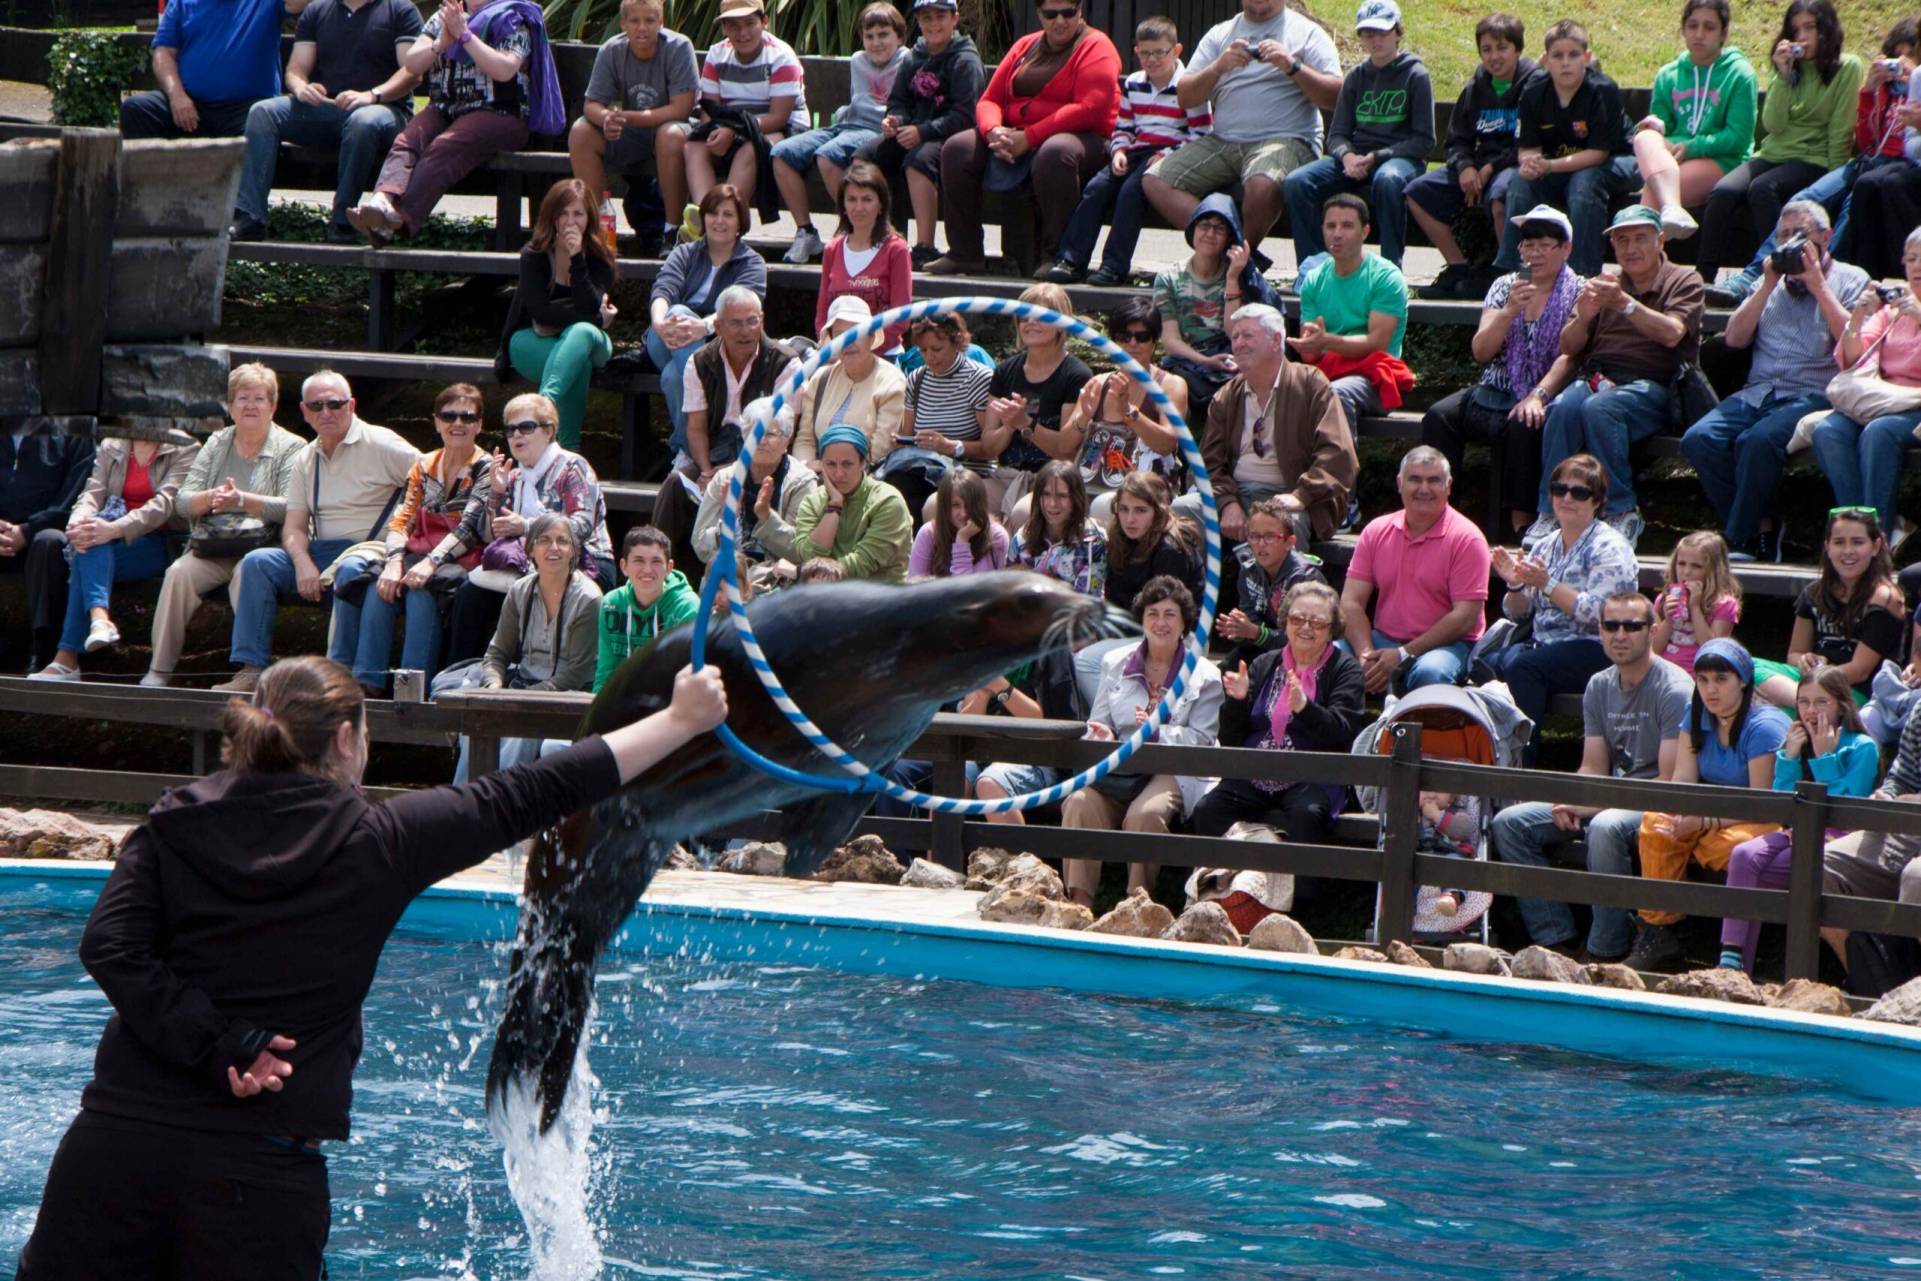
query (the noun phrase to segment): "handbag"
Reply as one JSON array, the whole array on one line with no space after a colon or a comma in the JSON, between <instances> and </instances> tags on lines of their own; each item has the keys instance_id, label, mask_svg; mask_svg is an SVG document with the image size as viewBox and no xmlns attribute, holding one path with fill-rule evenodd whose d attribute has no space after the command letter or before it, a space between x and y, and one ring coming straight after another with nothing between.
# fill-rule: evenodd
<instances>
[{"instance_id":1,"label":"handbag","mask_svg":"<svg viewBox=\"0 0 1921 1281\"><path fill-rule=\"evenodd\" d=\"M236 559L256 550L278 544L279 528L259 518L238 513L221 513L203 518L194 524L189 535L188 551L204 559Z\"/></svg>"},{"instance_id":2,"label":"handbag","mask_svg":"<svg viewBox=\"0 0 1921 1281\"><path fill-rule=\"evenodd\" d=\"M1891 323L1855 364L1830 380L1826 393L1831 407L1862 426L1878 418L1921 409L1921 387L1910 387L1892 383L1880 376L1879 349L1893 329Z\"/></svg>"},{"instance_id":3,"label":"handbag","mask_svg":"<svg viewBox=\"0 0 1921 1281\"><path fill-rule=\"evenodd\" d=\"M407 539L405 551L422 555L432 552L459 523L458 515L442 511L421 511L416 514L416 529ZM482 562L483 549L473 548L453 561L464 569L471 570Z\"/></svg>"},{"instance_id":4,"label":"handbag","mask_svg":"<svg viewBox=\"0 0 1921 1281\"><path fill-rule=\"evenodd\" d=\"M1670 386L1668 413L1670 426L1677 432L1683 432L1718 406L1721 398L1696 363L1684 362L1678 369Z\"/></svg>"}]
</instances>

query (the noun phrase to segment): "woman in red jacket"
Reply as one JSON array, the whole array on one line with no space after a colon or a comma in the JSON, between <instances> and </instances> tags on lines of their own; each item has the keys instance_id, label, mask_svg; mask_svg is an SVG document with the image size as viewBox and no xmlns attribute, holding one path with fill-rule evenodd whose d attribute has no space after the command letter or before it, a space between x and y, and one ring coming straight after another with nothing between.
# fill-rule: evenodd
<instances>
[{"instance_id":1,"label":"woman in red jacket","mask_svg":"<svg viewBox=\"0 0 1921 1281\"><path fill-rule=\"evenodd\" d=\"M1016 42L998 66L975 109L976 128L950 136L941 148L941 190L949 253L924 269L931 275L982 274L986 268L981 217L982 189L1004 193L1031 186L1040 221L1039 261L1047 266L1081 196L1083 184L1107 162L1106 147L1118 111L1121 64L1117 49L1105 33L1086 24L1078 0L1037 0L1043 29Z\"/></svg>"}]
</instances>

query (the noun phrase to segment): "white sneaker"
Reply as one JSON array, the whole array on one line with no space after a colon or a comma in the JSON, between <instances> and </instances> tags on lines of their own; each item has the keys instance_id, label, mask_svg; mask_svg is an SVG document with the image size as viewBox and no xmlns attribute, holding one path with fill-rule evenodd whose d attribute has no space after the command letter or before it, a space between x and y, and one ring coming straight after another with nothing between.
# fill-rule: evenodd
<instances>
[{"instance_id":1,"label":"white sneaker","mask_svg":"<svg viewBox=\"0 0 1921 1281\"><path fill-rule=\"evenodd\" d=\"M114 623L109 619L103 619L92 622L84 646L85 652L91 653L120 643L121 637Z\"/></svg>"},{"instance_id":2,"label":"white sneaker","mask_svg":"<svg viewBox=\"0 0 1921 1281\"><path fill-rule=\"evenodd\" d=\"M1660 218L1663 231L1669 239L1679 240L1689 238L1697 232L1698 224L1684 208L1678 205L1670 205L1661 209Z\"/></svg>"},{"instance_id":3,"label":"white sneaker","mask_svg":"<svg viewBox=\"0 0 1921 1281\"><path fill-rule=\"evenodd\" d=\"M811 225L798 229L794 240L783 256L783 262L796 265L805 265L821 257L824 251L824 245L815 229Z\"/></svg>"},{"instance_id":4,"label":"white sneaker","mask_svg":"<svg viewBox=\"0 0 1921 1281\"><path fill-rule=\"evenodd\" d=\"M81 680L80 670L55 661L39 671L29 674L27 680L35 681L77 682Z\"/></svg>"},{"instance_id":5,"label":"white sneaker","mask_svg":"<svg viewBox=\"0 0 1921 1281\"><path fill-rule=\"evenodd\" d=\"M1523 533L1522 538L1524 543L1529 542L1554 532L1559 528L1558 520L1550 513L1541 513L1535 520Z\"/></svg>"},{"instance_id":6,"label":"white sneaker","mask_svg":"<svg viewBox=\"0 0 1921 1281\"><path fill-rule=\"evenodd\" d=\"M139 682L140 687L157 688L168 688L171 683L171 673L166 673L150 670L142 676Z\"/></svg>"},{"instance_id":7,"label":"white sneaker","mask_svg":"<svg viewBox=\"0 0 1921 1281\"><path fill-rule=\"evenodd\" d=\"M1622 535L1631 549L1635 548L1646 524L1637 509L1605 517L1606 523Z\"/></svg>"}]
</instances>

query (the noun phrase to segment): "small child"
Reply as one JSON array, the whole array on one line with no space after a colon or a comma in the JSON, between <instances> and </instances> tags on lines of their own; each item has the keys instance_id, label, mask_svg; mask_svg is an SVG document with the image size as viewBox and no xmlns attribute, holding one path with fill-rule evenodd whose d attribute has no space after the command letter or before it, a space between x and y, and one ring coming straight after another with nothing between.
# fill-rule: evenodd
<instances>
[{"instance_id":1,"label":"small child","mask_svg":"<svg viewBox=\"0 0 1921 1281\"><path fill-rule=\"evenodd\" d=\"M940 219L940 152L947 137L974 128L974 112L987 78L977 47L969 37L957 34L959 21L958 0L914 0L913 12L921 36L894 80L881 124L882 137L862 147L860 158L873 160L887 174L905 169L916 235L911 251L913 267L918 270L939 257L934 233Z\"/></svg>"},{"instance_id":2,"label":"small child","mask_svg":"<svg viewBox=\"0 0 1921 1281\"><path fill-rule=\"evenodd\" d=\"M1471 860L1475 857L1475 842L1480 832L1482 804L1479 798L1432 791L1422 791L1419 796L1421 820L1417 849L1421 852ZM1467 893L1454 887L1443 890L1433 901L1433 909L1441 917L1452 918L1459 912Z\"/></svg>"},{"instance_id":3,"label":"small child","mask_svg":"<svg viewBox=\"0 0 1921 1281\"><path fill-rule=\"evenodd\" d=\"M1346 191L1367 198L1380 240L1381 257L1399 268L1406 248L1406 187L1424 172L1435 143L1432 88L1429 73L1419 58L1401 48L1404 35L1401 12L1394 0L1363 0L1356 15L1357 36L1368 57L1345 74L1327 133L1325 156L1288 174L1283 186L1301 274L1306 276L1328 251L1321 232L1323 206L1329 197Z\"/></svg>"},{"instance_id":4,"label":"small child","mask_svg":"<svg viewBox=\"0 0 1921 1281\"><path fill-rule=\"evenodd\" d=\"M1150 164L1161 155L1207 132L1212 121L1208 102L1182 109L1175 90L1185 70L1176 25L1166 17L1152 16L1138 24L1133 51L1141 69L1123 79L1120 110L1108 146L1110 165L1090 179L1061 241L1056 262L1043 273L1042 280L1060 284L1087 283L1098 287L1126 285L1147 209L1142 183ZM1087 269L1103 224L1110 228L1100 267L1089 276Z\"/></svg>"},{"instance_id":5,"label":"small child","mask_svg":"<svg viewBox=\"0 0 1921 1281\"><path fill-rule=\"evenodd\" d=\"M815 556L802 564L797 573L797 585L842 582L846 577L845 571L840 561L831 557Z\"/></svg>"},{"instance_id":6,"label":"small child","mask_svg":"<svg viewBox=\"0 0 1921 1281\"><path fill-rule=\"evenodd\" d=\"M863 147L878 140L895 77L910 58L904 44L907 24L894 4L878 0L862 9L858 17L864 52L849 57L850 99L827 126L791 136L772 147L773 172L784 204L796 222L796 236L782 260L791 264L805 264L821 256L825 245L812 224L806 172L810 164L818 167L829 199L837 204L844 175Z\"/></svg>"},{"instance_id":7,"label":"small child","mask_svg":"<svg viewBox=\"0 0 1921 1281\"><path fill-rule=\"evenodd\" d=\"M629 529L623 539L619 566L627 582L601 600L599 616L598 653L592 690L598 692L628 656L645 648L658 636L693 618L698 613L699 597L682 572L673 568L671 540L663 531L649 524Z\"/></svg>"},{"instance_id":8,"label":"small child","mask_svg":"<svg viewBox=\"0 0 1921 1281\"><path fill-rule=\"evenodd\" d=\"M1656 603L1651 642L1658 655L1692 675L1697 651L1710 638L1731 636L1741 615L1741 586L1731 571L1726 544L1719 532L1697 531L1680 539L1670 557L1664 584Z\"/></svg>"},{"instance_id":9,"label":"small child","mask_svg":"<svg viewBox=\"0 0 1921 1281\"><path fill-rule=\"evenodd\" d=\"M1492 267L1472 268L1452 231L1453 222L1469 206L1484 206L1492 219L1497 242L1505 228L1506 194L1518 161L1518 108L1521 86L1536 69L1534 60L1524 55L1525 31L1522 19L1501 12L1481 18L1474 31L1481 64L1460 95L1450 117L1443 167L1424 174L1408 185L1405 196L1411 215L1443 257L1444 267L1434 282L1420 290L1421 298L1481 298L1499 274Z\"/></svg>"}]
</instances>

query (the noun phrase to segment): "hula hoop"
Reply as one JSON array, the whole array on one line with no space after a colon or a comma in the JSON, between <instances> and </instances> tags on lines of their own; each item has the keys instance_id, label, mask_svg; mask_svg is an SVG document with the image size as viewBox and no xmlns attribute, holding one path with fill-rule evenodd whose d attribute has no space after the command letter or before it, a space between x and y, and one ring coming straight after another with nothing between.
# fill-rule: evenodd
<instances>
[{"instance_id":1,"label":"hula hoop","mask_svg":"<svg viewBox=\"0 0 1921 1281\"><path fill-rule=\"evenodd\" d=\"M780 780L834 793L880 792L916 807L943 813L979 816L1034 808L1054 803L1116 770L1158 729L1185 689L1211 629L1220 583L1222 545L1218 513L1209 474L1190 428L1146 369L1107 337L1078 319L1033 304L997 298L957 297L911 304L888 311L818 348L776 391L770 411L747 422L739 456L728 470L727 496L721 517L717 552L704 582L692 640L691 662L695 671L704 667L707 636L716 596L724 583L729 613L754 672L778 708L807 742L847 773L847 777L815 775L780 764L749 747L723 723L715 731L728 748L754 768ZM903 787L853 756L821 731L789 697L758 643L738 588L739 509L752 458L769 422L815 371L837 357L849 346L895 324L946 314L1008 315L1016 319L1042 321L1090 343L1145 388L1146 396L1174 429L1202 500L1206 546L1204 592L1196 625L1188 639L1182 664L1150 716L1105 758L1068 779L1039 791L989 800L942 797Z\"/></svg>"}]
</instances>

